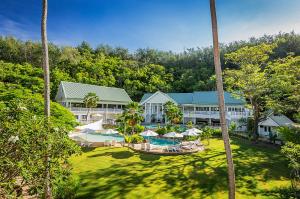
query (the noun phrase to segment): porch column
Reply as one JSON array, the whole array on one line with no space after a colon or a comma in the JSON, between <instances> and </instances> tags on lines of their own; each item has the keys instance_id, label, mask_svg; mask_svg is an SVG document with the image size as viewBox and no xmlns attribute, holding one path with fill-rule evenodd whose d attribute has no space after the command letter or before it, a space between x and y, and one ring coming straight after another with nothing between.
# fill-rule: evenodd
<instances>
[{"instance_id":1,"label":"porch column","mask_svg":"<svg viewBox=\"0 0 300 199\"><path fill-rule=\"evenodd\" d=\"M149 123L151 123L152 115L152 103L149 103L150 114L148 115L150 116L149 119Z\"/></svg>"},{"instance_id":2,"label":"porch column","mask_svg":"<svg viewBox=\"0 0 300 199\"><path fill-rule=\"evenodd\" d=\"M184 106L182 106L183 116L183 124L185 124L185 118L184 113L185 115L184 110Z\"/></svg>"},{"instance_id":3,"label":"porch column","mask_svg":"<svg viewBox=\"0 0 300 199\"><path fill-rule=\"evenodd\" d=\"M195 111L196 113L196 108L194 104L194 108L193 121L194 126L196 123L196 116Z\"/></svg>"},{"instance_id":4,"label":"porch column","mask_svg":"<svg viewBox=\"0 0 300 199\"><path fill-rule=\"evenodd\" d=\"M156 115L157 113L156 119L156 123L158 121L159 111L160 106L157 104L156 106L157 110L156 113L157 111Z\"/></svg>"}]
</instances>

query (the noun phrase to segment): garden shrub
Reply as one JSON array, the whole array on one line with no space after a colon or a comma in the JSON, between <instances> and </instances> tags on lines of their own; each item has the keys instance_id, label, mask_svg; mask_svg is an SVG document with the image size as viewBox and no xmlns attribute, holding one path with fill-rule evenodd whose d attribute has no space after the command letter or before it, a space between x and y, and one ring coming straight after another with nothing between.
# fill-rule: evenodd
<instances>
[{"instance_id":1,"label":"garden shrub","mask_svg":"<svg viewBox=\"0 0 300 199\"><path fill-rule=\"evenodd\" d=\"M165 127L160 127L162 128L158 128L156 131L156 133L160 134L158 135L163 135L167 133L167 128Z\"/></svg>"},{"instance_id":2,"label":"garden shrub","mask_svg":"<svg viewBox=\"0 0 300 199\"><path fill-rule=\"evenodd\" d=\"M217 137L222 137L222 133L221 129L212 129L212 136Z\"/></svg>"},{"instance_id":3,"label":"garden shrub","mask_svg":"<svg viewBox=\"0 0 300 199\"><path fill-rule=\"evenodd\" d=\"M187 128L191 129L192 127L193 129L193 122L192 121L188 121L186 124Z\"/></svg>"},{"instance_id":4,"label":"garden shrub","mask_svg":"<svg viewBox=\"0 0 300 199\"><path fill-rule=\"evenodd\" d=\"M133 135L132 136L131 144L132 143L134 144L143 143L144 139L143 137L137 134Z\"/></svg>"},{"instance_id":5,"label":"garden shrub","mask_svg":"<svg viewBox=\"0 0 300 199\"><path fill-rule=\"evenodd\" d=\"M53 191L54 191L54 198L57 199L72 199L76 197L76 194L80 186L80 181L79 177L71 175L64 179L60 179L56 184Z\"/></svg>"},{"instance_id":6,"label":"garden shrub","mask_svg":"<svg viewBox=\"0 0 300 199\"><path fill-rule=\"evenodd\" d=\"M128 136L124 136L124 139L126 143L130 143L135 144L142 143L144 142L144 138L141 136L137 134L133 134L135 135Z\"/></svg>"},{"instance_id":7,"label":"garden shrub","mask_svg":"<svg viewBox=\"0 0 300 199\"><path fill-rule=\"evenodd\" d=\"M185 141L193 141L197 140L200 136L184 136L183 139Z\"/></svg>"},{"instance_id":8,"label":"garden shrub","mask_svg":"<svg viewBox=\"0 0 300 199\"><path fill-rule=\"evenodd\" d=\"M124 138L125 143L131 143L132 137L128 135L125 135Z\"/></svg>"}]
</instances>

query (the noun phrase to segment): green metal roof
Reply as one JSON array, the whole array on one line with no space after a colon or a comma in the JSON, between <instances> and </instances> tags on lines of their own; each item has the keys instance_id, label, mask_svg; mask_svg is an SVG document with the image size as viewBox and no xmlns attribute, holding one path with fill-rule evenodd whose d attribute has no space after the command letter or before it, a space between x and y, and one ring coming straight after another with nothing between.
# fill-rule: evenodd
<instances>
[{"instance_id":1,"label":"green metal roof","mask_svg":"<svg viewBox=\"0 0 300 199\"><path fill-rule=\"evenodd\" d=\"M218 100L217 91L196 91L198 92L188 93L164 93L166 94L179 104L188 104L207 105L218 105ZM245 101L241 99L234 98L230 93L226 92L224 92L224 97L226 106L227 105L244 105ZM153 93L145 93L141 100L141 103L148 99L149 97L153 95Z\"/></svg>"},{"instance_id":2,"label":"green metal roof","mask_svg":"<svg viewBox=\"0 0 300 199\"><path fill-rule=\"evenodd\" d=\"M273 114L269 116L270 118L280 126L285 126L295 123L291 120L286 116L281 114L282 115L275 115Z\"/></svg>"},{"instance_id":3,"label":"green metal roof","mask_svg":"<svg viewBox=\"0 0 300 199\"><path fill-rule=\"evenodd\" d=\"M99 97L100 101L104 101L123 102L130 102L132 101L127 93L124 89L112 87L99 86L95 85L86 84L62 81L60 86L61 86L63 90L64 98L69 99L78 99L83 100L85 96L89 93L95 93Z\"/></svg>"}]
</instances>

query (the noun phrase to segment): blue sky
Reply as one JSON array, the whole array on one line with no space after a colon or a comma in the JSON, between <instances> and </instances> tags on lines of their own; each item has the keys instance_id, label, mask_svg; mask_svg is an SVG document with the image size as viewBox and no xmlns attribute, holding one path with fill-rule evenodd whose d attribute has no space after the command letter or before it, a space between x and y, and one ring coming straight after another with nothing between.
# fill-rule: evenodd
<instances>
[{"instance_id":1,"label":"blue sky","mask_svg":"<svg viewBox=\"0 0 300 199\"><path fill-rule=\"evenodd\" d=\"M48 40L56 44L63 45L75 45L87 40L94 48L99 44L108 44L114 46L120 46L128 48L132 51L136 49L149 47L161 50L170 50L179 52L192 47L204 47L210 45L212 41L209 8L209 0L49 0L48 27ZM300 32L300 0L216 0L219 24L220 42L226 43L237 40L247 39L253 36L260 36L264 34L274 34L280 31L289 32L293 30L298 33ZM41 0L2 0L0 6L0 35L12 35L20 39L40 40L40 28Z\"/></svg>"}]
</instances>

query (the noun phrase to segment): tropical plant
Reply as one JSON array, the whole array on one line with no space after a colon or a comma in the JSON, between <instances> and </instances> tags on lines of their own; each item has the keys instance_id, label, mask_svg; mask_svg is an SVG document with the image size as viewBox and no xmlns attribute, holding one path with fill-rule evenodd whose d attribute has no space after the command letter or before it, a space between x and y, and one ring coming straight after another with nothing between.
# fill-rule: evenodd
<instances>
[{"instance_id":1,"label":"tropical plant","mask_svg":"<svg viewBox=\"0 0 300 199\"><path fill-rule=\"evenodd\" d=\"M229 134L232 134L236 131L237 125L235 122L231 122L228 129Z\"/></svg>"},{"instance_id":2,"label":"tropical plant","mask_svg":"<svg viewBox=\"0 0 300 199\"><path fill-rule=\"evenodd\" d=\"M144 138L141 136L137 134L133 134L135 135L125 135L124 138L125 142L128 143L135 144L142 143L144 142Z\"/></svg>"},{"instance_id":3,"label":"tropical plant","mask_svg":"<svg viewBox=\"0 0 300 199\"><path fill-rule=\"evenodd\" d=\"M225 110L224 95L223 84L221 67L220 56L219 48L218 33L217 20L215 4L215 0L210 0L210 8L212 27L213 40L214 60L215 69L217 86L218 96L219 106L220 120L222 132L224 143L225 149L228 168L228 177L229 185L228 183L229 193L229 197L230 199L234 199L235 197L235 176L234 167L228 132L226 123Z\"/></svg>"},{"instance_id":4,"label":"tropical plant","mask_svg":"<svg viewBox=\"0 0 300 199\"><path fill-rule=\"evenodd\" d=\"M123 112L119 117L117 120L118 126L119 124L119 129L122 129L124 134L130 132L132 135L141 131L142 129L141 125L140 125L143 119L144 119L142 115L143 114L143 110L142 106L138 105L140 104L136 102L130 102L125 108Z\"/></svg>"},{"instance_id":5,"label":"tropical plant","mask_svg":"<svg viewBox=\"0 0 300 199\"><path fill-rule=\"evenodd\" d=\"M172 102L170 101L169 101L164 104L164 112L166 116L167 120L168 123L173 124L177 124L182 121L183 114L180 108Z\"/></svg>"},{"instance_id":6,"label":"tropical plant","mask_svg":"<svg viewBox=\"0 0 300 199\"><path fill-rule=\"evenodd\" d=\"M210 143L210 139L212 136L214 132L214 129L209 127L205 127L204 129L203 127L203 131L200 136L201 136L201 139L206 139L207 141L208 146Z\"/></svg>"},{"instance_id":7,"label":"tropical plant","mask_svg":"<svg viewBox=\"0 0 300 199\"><path fill-rule=\"evenodd\" d=\"M84 98L83 103L84 103L86 108L88 108L87 115L87 121L88 121L90 116L89 115L89 114L91 110L91 108L93 108L97 107L97 104L100 100L98 96L97 97L96 93L88 93Z\"/></svg>"},{"instance_id":8,"label":"tropical plant","mask_svg":"<svg viewBox=\"0 0 300 199\"><path fill-rule=\"evenodd\" d=\"M297 125L289 126L282 126L277 128L277 130L279 134L281 139L282 139L286 142L291 142L296 144L300 144L300 126L296 124Z\"/></svg>"},{"instance_id":9,"label":"tropical plant","mask_svg":"<svg viewBox=\"0 0 300 199\"><path fill-rule=\"evenodd\" d=\"M192 127L193 129L193 122L192 121L188 121L186 124L187 128L191 129Z\"/></svg>"},{"instance_id":10,"label":"tropical plant","mask_svg":"<svg viewBox=\"0 0 300 199\"><path fill-rule=\"evenodd\" d=\"M35 195L40 198L45 196L45 172L48 167L50 176L49 181L49 185L54 191L57 187L57 180L67 178L70 173L70 168L67 159L73 154L79 152L79 148L74 141L70 140L68 136L69 131L60 123L54 123L50 122L41 114L36 114L32 111L34 104L29 100L12 99L14 100L4 102L0 102L0 146L3 147L0 154L0 198L13 198L22 197L18 191L17 187L21 188L25 186L29 187L29 194ZM52 160L45 164L45 153ZM48 146L51 146L50 151Z\"/></svg>"},{"instance_id":11,"label":"tropical plant","mask_svg":"<svg viewBox=\"0 0 300 199\"><path fill-rule=\"evenodd\" d=\"M281 151L282 153L286 158L289 162L289 168L291 169L290 173L292 189L294 192L294 196L295 198L299 198L300 194L299 195L300 185L300 144L296 144L291 142L287 142L282 148Z\"/></svg>"}]
</instances>

